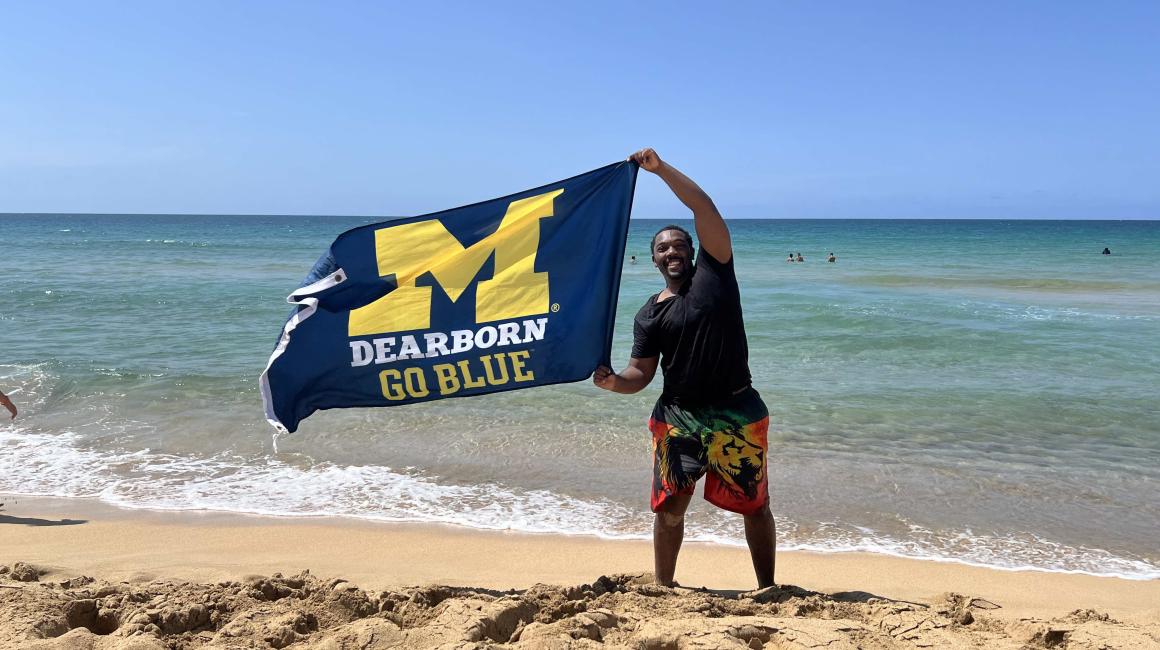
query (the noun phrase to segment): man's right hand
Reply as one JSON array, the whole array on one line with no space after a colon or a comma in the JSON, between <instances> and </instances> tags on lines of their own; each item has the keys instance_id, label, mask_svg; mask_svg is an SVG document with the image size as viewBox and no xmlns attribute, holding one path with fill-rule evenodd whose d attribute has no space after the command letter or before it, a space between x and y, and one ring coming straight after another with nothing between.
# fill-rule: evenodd
<instances>
[{"instance_id":1,"label":"man's right hand","mask_svg":"<svg viewBox=\"0 0 1160 650\"><path fill-rule=\"evenodd\" d=\"M612 369L606 366L598 366L593 373L593 383L597 386L606 390L614 391L616 376Z\"/></svg>"}]
</instances>

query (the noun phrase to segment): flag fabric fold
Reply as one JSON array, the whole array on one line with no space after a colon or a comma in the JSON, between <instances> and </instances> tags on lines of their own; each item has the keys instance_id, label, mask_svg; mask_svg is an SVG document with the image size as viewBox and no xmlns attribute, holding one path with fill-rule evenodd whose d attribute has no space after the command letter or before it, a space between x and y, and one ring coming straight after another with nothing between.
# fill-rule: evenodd
<instances>
[{"instance_id":1,"label":"flag fabric fold","mask_svg":"<svg viewBox=\"0 0 1160 650\"><path fill-rule=\"evenodd\" d=\"M558 182L497 199L422 216L397 219L355 228L340 235L287 300L294 305L260 381L267 420L281 432L294 432L303 418L320 409L398 405L452 397L469 396L587 379L598 364L608 364L623 257L638 166L623 161Z\"/></svg>"}]
</instances>

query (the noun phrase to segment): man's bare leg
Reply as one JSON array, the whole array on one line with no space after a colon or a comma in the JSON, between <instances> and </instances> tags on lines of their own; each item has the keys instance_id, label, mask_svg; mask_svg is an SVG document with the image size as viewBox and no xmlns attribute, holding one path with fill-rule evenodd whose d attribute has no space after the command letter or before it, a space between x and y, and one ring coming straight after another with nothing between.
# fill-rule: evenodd
<instances>
[{"instance_id":1,"label":"man's bare leg","mask_svg":"<svg viewBox=\"0 0 1160 650\"><path fill-rule=\"evenodd\" d=\"M768 504L755 514L744 516L744 524L746 539L749 549L759 588L769 587L774 585L776 542L775 522Z\"/></svg>"},{"instance_id":2,"label":"man's bare leg","mask_svg":"<svg viewBox=\"0 0 1160 650\"><path fill-rule=\"evenodd\" d=\"M683 541L684 529L684 515L693 495L672 495L667 498L661 507L655 514L653 534L655 581L659 585L672 586L678 554Z\"/></svg>"}]
</instances>

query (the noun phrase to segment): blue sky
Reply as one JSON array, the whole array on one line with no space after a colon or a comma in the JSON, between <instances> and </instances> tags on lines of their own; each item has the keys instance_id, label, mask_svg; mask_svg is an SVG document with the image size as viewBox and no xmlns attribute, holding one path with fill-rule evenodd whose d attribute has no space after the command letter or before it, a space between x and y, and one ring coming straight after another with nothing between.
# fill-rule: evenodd
<instances>
[{"instance_id":1,"label":"blue sky","mask_svg":"<svg viewBox=\"0 0 1160 650\"><path fill-rule=\"evenodd\" d=\"M96 212L403 215L434 211L539 185L612 162L641 146L652 146L709 190L727 217L824 218L1160 218L1160 2L790 2L728 3L586 2L555 9L548 3L486 3L164 2L149 2L0 2L0 212ZM641 178L635 213L638 217L676 218L683 212L656 178Z\"/></svg>"}]
</instances>

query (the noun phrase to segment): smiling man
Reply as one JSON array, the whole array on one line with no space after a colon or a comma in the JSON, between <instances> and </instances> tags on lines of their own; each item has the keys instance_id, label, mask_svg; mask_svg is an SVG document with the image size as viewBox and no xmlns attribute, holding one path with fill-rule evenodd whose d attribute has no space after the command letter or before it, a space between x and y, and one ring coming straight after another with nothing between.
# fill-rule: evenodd
<instances>
[{"instance_id":1,"label":"smiling man","mask_svg":"<svg viewBox=\"0 0 1160 650\"><path fill-rule=\"evenodd\" d=\"M768 413L758 393L751 387L746 338L728 228L709 196L689 178L662 160L653 149L644 149L629 157L647 171L657 174L693 213L700 249L694 257L692 236L680 226L668 225L656 233L651 244L652 260L666 282L664 290L648 299L635 318L633 348L628 366L618 374L606 367L597 368L592 379L597 386L617 393L636 393L649 384L660 364L665 386L649 421L654 453L651 507L656 515L654 522L655 579L658 584L671 586L684 533L684 517L698 480L707 474L704 497L713 505L743 515L745 532L759 588L774 585L775 527L769 504L766 464Z\"/></svg>"}]
</instances>

